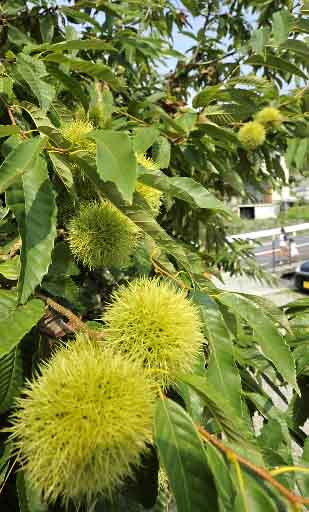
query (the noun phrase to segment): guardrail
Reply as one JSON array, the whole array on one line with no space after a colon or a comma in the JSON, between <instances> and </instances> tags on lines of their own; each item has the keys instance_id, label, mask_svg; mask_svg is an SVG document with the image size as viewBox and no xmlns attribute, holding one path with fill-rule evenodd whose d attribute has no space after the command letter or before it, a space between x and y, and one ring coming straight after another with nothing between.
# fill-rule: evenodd
<instances>
[{"instance_id":1,"label":"guardrail","mask_svg":"<svg viewBox=\"0 0 309 512\"><path fill-rule=\"evenodd\" d=\"M281 231L281 227L277 228L274 228L266 230L262 230L254 232L242 233L240 234L230 235L226 238L231 241L235 239L252 240L272 237L279 236ZM287 233L293 233L299 231L309 230L309 223L300 224L289 226L282 226Z\"/></svg>"},{"instance_id":2,"label":"guardrail","mask_svg":"<svg viewBox=\"0 0 309 512\"><path fill-rule=\"evenodd\" d=\"M271 249L272 263L272 270L275 271L276 267L284 265L284 261L278 264L276 257L276 253L279 252L280 254L280 248L276 247L276 243L281 232L281 227L264 230L259 231L237 234L228 236L227 238L229 241L238 240L246 240L250 241L259 240L265 238L271 238L272 245ZM304 231L309 230L309 223L299 224L286 226L282 226L287 234L290 233L296 233L300 231ZM295 263L299 264L299 259L292 258L291 249L291 242L289 239L288 244L288 251L285 257L287 259L286 263L291 266ZM281 259L284 260L284 255Z\"/></svg>"}]
</instances>

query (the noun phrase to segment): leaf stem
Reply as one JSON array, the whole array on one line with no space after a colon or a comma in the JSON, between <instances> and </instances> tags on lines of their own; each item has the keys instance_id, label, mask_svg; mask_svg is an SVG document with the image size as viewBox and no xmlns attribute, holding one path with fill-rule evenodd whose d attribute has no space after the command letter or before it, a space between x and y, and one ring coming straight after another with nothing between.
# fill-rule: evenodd
<instances>
[{"instance_id":1,"label":"leaf stem","mask_svg":"<svg viewBox=\"0 0 309 512\"><path fill-rule=\"evenodd\" d=\"M249 512L248 503L246 494L245 485L239 462L238 462L236 454L233 451L228 457L230 461L234 466L237 480L238 480L240 493L243 503L245 512Z\"/></svg>"},{"instance_id":2,"label":"leaf stem","mask_svg":"<svg viewBox=\"0 0 309 512\"><path fill-rule=\"evenodd\" d=\"M276 476L287 472L296 472L309 473L309 468L305 467L291 466L283 466L276 469L270 471L270 473L272 476Z\"/></svg>"},{"instance_id":3,"label":"leaf stem","mask_svg":"<svg viewBox=\"0 0 309 512\"><path fill-rule=\"evenodd\" d=\"M309 498L305 498L296 495L290 491L285 487L281 484L273 477L271 472L265 469L259 467L249 461L243 457L239 455L232 450L226 446L214 436L208 432L201 426L197 425L197 428L202 438L214 445L218 449L225 454L225 456L231 461L231 454L237 461L237 462L251 470L251 471L274 487L297 509L300 505L309 505Z\"/></svg>"}]
</instances>

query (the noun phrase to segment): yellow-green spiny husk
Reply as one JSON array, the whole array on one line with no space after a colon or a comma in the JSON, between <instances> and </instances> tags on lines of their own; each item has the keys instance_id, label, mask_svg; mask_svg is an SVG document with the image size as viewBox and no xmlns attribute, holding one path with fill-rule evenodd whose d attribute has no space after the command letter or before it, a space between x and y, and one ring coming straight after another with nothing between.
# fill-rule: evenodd
<instances>
[{"instance_id":1,"label":"yellow-green spiny husk","mask_svg":"<svg viewBox=\"0 0 309 512\"><path fill-rule=\"evenodd\" d=\"M147 368L151 370L151 374L162 387L166 387L173 382L178 374L191 371L194 362L201 350L203 341L201 330L201 323L198 310L192 302L188 300L184 291L178 290L168 282L157 279L140 278L130 283L128 287L122 286L114 293L113 301L104 314L103 319L106 325L106 332L108 343L123 352L131 355Z\"/></svg>"},{"instance_id":2,"label":"yellow-green spiny husk","mask_svg":"<svg viewBox=\"0 0 309 512\"><path fill-rule=\"evenodd\" d=\"M69 123L65 123L60 129L62 135L72 144L71 151L68 155L70 162L70 166L73 172L74 181L77 188L81 185L86 185L87 190L91 191L92 198L95 196L94 188L86 174L82 165L78 159L86 158L91 161L95 162L96 154L96 146L95 142L86 136L94 129L93 124L80 118Z\"/></svg>"},{"instance_id":3,"label":"yellow-green spiny husk","mask_svg":"<svg viewBox=\"0 0 309 512\"><path fill-rule=\"evenodd\" d=\"M131 359L105 348L81 335L76 341L60 349L50 361L41 366L41 375L26 386L24 397L17 400L17 409L11 419L10 438L29 477L32 485L42 496L46 502L55 502L59 497L66 506L72 499L77 505L85 503L92 507L99 493L110 499L128 476L132 474L133 466L138 466L141 462L141 456L152 437L153 407L155 396L154 390L144 370Z\"/></svg>"},{"instance_id":4,"label":"yellow-green spiny husk","mask_svg":"<svg viewBox=\"0 0 309 512\"><path fill-rule=\"evenodd\" d=\"M72 217L68 225L68 239L71 250L76 259L89 269L93 269L105 267L122 267L128 265L130 261L130 257L137 245L139 237L139 232L135 224L108 201L103 201L102 203L90 202L83 203L78 214Z\"/></svg>"},{"instance_id":5,"label":"yellow-green spiny husk","mask_svg":"<svg viewBox=\"0 0 309 512\"><path fill-rule=\"evenodd\" d=\"M87 138L86 137L94 128L91 122L81 120L75 120L71 122L63 124L60 130L62 134L76 149L80 149L82 155L82 151L91 153L95 154L96 149L96 145L94 141Z\"/></svg>"},{"instance_id":6,"label":"yellow-green spiny husk","mask_svg":"<svg viewBox=\"0 0 309 512\"><path fill-rule=\"evenodd\" d=\"M157 217L160 212L160 208L161 200L162 193L158 190L152 187L139 182L136 187L136 191L141 194L148 205L149 206L154 217Z\"/></svg>"},{"instance_id":7,"label":"yellow-green spiny husk","mask_svg":"<svg viewBox=\"0 0 309 512\"><path fill-rule=\"evenodd\" d=\"M277 108L269 106L264 108L256 114L255 119L258 122L262 124L267 127L269 126L278 127L283 121L283 117L281 113Z\"/></svg>"},{"instance_id":8,"label":"yellow-green spiny husk","mask_svg":"<svg viewBox=\"0 0 309 512\"><path fill-rule=\"evenodd\" d=\"M141 194L147 203L151 210L154 217L159 216L162 193L161 191L152 187L139 182L136 187L136 191ZM148 157L142 153L137 153L136 158L139 165L140 165L149 171L157 171L160 169L157 163L156 163L149 157Z\"/></svg>"},{"instance_id":9,"label":"yellow-green spiny husk","mask_svg":"<svg viewBox=\"0 0 309 512\"><path fill-rule=\"evenodd\" d=\"M266 136L265 128L262 124L256 121L251 121L246 123L240 128L239 133L239 139L241 143L245 148L249 150L253 150L264 143Z\"/></svg>"},{"instance_id":10,"label":"yellow-green spiny husk","mask_svg":"<svg viewBox=\"0 0 309 512\"><path fill-rule=\"evenodd\" d=\"M160 166L151 158L142 153L136 153L137 164L138 163L139 164L146 169L152 171L156 171L160 170Z\"/></svg>"}]
</instances>

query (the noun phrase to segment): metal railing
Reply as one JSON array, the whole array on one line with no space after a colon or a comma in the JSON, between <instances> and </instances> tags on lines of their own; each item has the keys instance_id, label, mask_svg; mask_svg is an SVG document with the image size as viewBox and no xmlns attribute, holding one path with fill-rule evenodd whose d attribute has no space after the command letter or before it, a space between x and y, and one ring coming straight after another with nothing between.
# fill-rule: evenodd
<instances>
[{"instance_id":1,"label":"metal railing","mask_svg":"<svg viewBox=\"0 0 309 512\"><path fill-rule=\"evenodd\" d=\"M244 233L232 235L226 237L230 240L237 239L250 240L254 240L264 238L268 238L274 236L279 236L281 232L281 227L277 227L279 228L275 228L253 232ZM309 230L309 223L300 224L289 226L283 226L287 234L288 233L293 233L295 232Z\"/></svg>"},{"instance_id":2,"label":"metal railing","mask_svg":"<svg viewBox=\"0 0 309 512\"><path fill-rule=\"evenodd\" d=\"M280 254L279 237L281 233L281 227L270 229L232 235L231 235L226 238L230 241L235 240L246 240L254 242L255 241L267 238L271 239L272 270L275 271L276 267L286 264L291 267L293 263L299 263L300 258L294 259L291 253L291 241L290 237L287 241L287 248L288 250L286 255ZM301 224L285 226L282 226L287 234L292 233L296 236L296 232L309 231L309 223L305 223ZM278 251L282 260L277 261L276 256ZM284 261L286 258L286 262Z\"/></svg>"}]
</instances>

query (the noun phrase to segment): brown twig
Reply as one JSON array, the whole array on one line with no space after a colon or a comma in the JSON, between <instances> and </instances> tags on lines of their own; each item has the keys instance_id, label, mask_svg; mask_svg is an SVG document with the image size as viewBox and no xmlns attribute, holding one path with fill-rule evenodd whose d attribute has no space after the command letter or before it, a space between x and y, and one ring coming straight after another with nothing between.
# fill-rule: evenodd
<instances>
[{"instance_id":1,"label":"brown twig","mask_svg":"<svg viewBox=\"0 0 309 512\"><path fill-rule=\"evenodd\" d=\"M7 107L7 111L12 124L12 125L16 126L16 121L11 109L8 105Z\"/></svg>"},{"instance_id":2,"label":"brown twig","mask_svg":"<svg viewBox=\"0 0 309 512\"><path fill-rule=\"evenodd\" d=\"M36 298L37 297L45 301L47 305L65 317L69 320L70 326L75 332L81 331L98 340L102 339L104 336L103 330L99 330L91 329L76 315L72 311L58 303L52 299L41 294L36 294Z\"/></svg>"},{"instance_id":3,"label":"brown twig","mask_svg":"<svg viewBox=\"0 0 309 512\"><path fill-rule=\"evenodd\" d=\"M199 432L203 439L204 439L212 444L222 452L224 453L229 460L234 459L238 461L242 465L248 468L254 473L277 489L292 505L309 505L309 498L305 498L296 495L290 491L276 480L271 474L270 472L264 469L257 466L227 447L213 435L208 432L201 426L196 426Z\"/></svg>"},{"instance_id":4,"label":"brown twig","mask_svg":"<svg viewBox=\"0 0 309 512\"><path fill-rule=\"evenodd\" d=\"M8 114L9 117L12 125L16 126L17 123L16 122L15 118L11 109L7 102L5 100L3 96L0 96L0 98L2 102L5 106L7 110Z\"/></svg>"}]
</instances>

